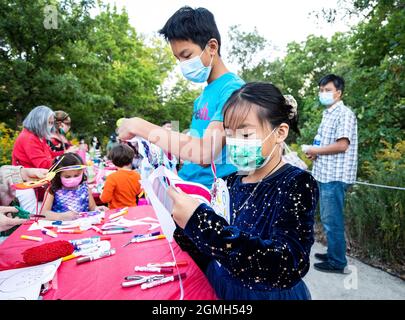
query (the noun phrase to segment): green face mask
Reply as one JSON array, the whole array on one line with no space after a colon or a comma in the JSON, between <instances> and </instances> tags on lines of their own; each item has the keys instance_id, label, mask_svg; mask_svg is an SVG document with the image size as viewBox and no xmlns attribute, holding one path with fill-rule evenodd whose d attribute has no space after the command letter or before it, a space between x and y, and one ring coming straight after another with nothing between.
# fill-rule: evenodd
<instances>
[{"instance_id":1,"label":"green face mask","mask_svg":"<svg viewBox=\"0 0 405 320\"><path fill-rule=\"evenodd\" d=\"M275 145L269 156L265 157L262 156L262 145L274 132L276 128L262 141L261 139L254 139L226 138L227 151L229 158L230 162L237 167L238 171L250 172L262 168L269 162L274 151L277 145Z\"/></svg>"},{"instance_id":2,"label":"green face mask","mask_svg":"<svg viewBox=\"0 0 405 320\"><path fill-rule=\"evenodd\" d=\"M59 129L60 134L65 135L66 135L66 133L64 129L62 128Z\"/></svg>"}]
</instances>

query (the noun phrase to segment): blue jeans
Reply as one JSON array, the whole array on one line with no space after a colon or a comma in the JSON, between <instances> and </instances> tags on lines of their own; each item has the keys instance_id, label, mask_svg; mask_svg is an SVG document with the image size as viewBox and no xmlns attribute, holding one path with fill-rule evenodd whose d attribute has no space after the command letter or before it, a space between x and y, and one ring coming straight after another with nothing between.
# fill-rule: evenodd
<instances>
[{"instance_id":1,"label":"blue jeans","mask_svg":"<svg viewBox=\"0 0 405 320\"><path fill-rule=\"evenodd\" d=\"M343 269L347 265L346 252L346 247L344 221L344 206L345 194L350 185L339 181L333 181L335 182L323 183L318 182L320 194L319 203L320 201L320 211L321 221L323 225L327 240L328 246L327 252L328 258L328 262L335 268Z\"/></svg>"}]
</instances>

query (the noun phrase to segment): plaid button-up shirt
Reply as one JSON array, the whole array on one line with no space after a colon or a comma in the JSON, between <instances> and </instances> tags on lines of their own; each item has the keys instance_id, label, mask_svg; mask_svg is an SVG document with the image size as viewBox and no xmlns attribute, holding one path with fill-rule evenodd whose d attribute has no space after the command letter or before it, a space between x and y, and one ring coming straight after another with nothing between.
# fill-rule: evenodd
<instances>
[{"instance_id":1,"label":"plaid button-up shirt","mask_svg":"<svg viewBox=\"0 0 405 320\"><path fill-rule=\"evenodd\" d=\"M315 179L320 182L325 183L335 181L339 181L351 184L355 183L357 170L358 147L357 126L357 120L355 114L340 101L324 111L322 120L317 132L320 136L320 146L326 146L333 143L342 138L346 138L350 141L348 149L344 152L330 155L318 155L317 159L314 161L312 173Z\"/></svg>"}]
</instances>

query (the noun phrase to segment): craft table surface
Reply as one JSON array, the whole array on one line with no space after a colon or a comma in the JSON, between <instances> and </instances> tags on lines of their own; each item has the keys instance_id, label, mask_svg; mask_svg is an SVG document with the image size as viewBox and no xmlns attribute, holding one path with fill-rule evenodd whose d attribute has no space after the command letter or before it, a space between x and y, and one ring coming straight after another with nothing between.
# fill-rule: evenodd
<instances>
[{"instance_id":1,"label":"craft table surface","mask_svg":"<svg viewBox=\"0 0 405 320\"><path fill-rule=\"evenodd\" d=\"M149 289L143 290L138 286L127 288L122 288L121 284L125 276L136 274L148 274L134 271L136 265L143 266L149 263L172 261L173 260L169 244L166 239L140 243L135 243L122 247L135 234L142 234L161 230L160 228L148 231L149 225L138 225L131 228L133 233L111 235L111 247L116 249L116 254L112 256L79 265L76 264L76 258L62 263L53 281L53 287L42 298L52 300L60 299L65 300L174 300L180 299L180 281L175 281ZM43 234L38 230L28 232L29 222L20 227L0 245L0 270L10 269L22 260L22 252L28 248L52 241L78 239L98 235L95 231L91 230L86 231L81 234L59 234L56 239ZM188 265L180 268L180 272L187 272L187 277L183 280L184 294L184 300L212 300L216 299L215 293L205 276L187 253L182 251L173 239L172 246L177 261L184 260L188 261ZM140 206L131 208L125 217L132 220L147 217L156 217L152 206ZM39 236L43 238L43 242L36 242L19 238L23 234L33 236Z\"/></svg>"}]
</instances>

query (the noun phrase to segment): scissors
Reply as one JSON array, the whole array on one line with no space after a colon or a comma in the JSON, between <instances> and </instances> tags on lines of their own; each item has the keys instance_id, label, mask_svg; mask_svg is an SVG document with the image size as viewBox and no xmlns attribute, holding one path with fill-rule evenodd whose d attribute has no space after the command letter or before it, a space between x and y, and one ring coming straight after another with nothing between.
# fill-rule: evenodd
<instances>
[{"instance_id":1,"label":"scissors","mask_svg":"<svg viewBox=\"0 0 405 320\"><path fill-rule=\"evenodd\" d=\"M125 280L131 280L122 282L122 287L129 287L142 284L151 282L163 279L166 276L162 274L158 274L156 275L147 275L149 276L135 275L127 276L126 275Z\"/></svg>"}]
</instances>

